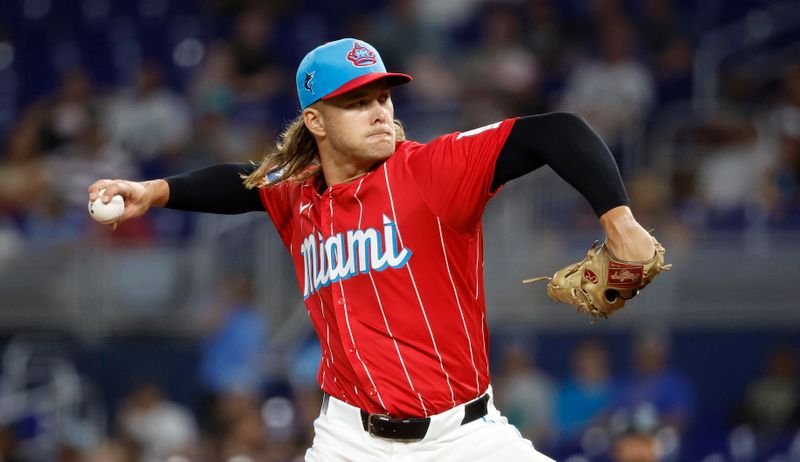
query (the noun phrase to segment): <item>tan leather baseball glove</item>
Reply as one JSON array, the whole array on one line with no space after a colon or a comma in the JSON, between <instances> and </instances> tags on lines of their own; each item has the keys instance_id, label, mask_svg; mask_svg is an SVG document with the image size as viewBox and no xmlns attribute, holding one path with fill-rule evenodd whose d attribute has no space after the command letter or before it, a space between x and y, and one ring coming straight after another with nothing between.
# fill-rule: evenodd
<instances>
[{"instance_id":1,"label":"tan leather baseball glove","mask_svg":"<svg viewBox=\"0 0 800 462\"><path fill-rule=\"evenodd\" d=\"M595 241L583 260L559 270L551 277L540 277L524 280L523 284L544 280L548 280L547 293L554 300L576 306L578 311L591 315L594 321L598 317L606 318L614 312L622 307L661 272L669 270L672 265L664 262L665 249L654 237L655 255L648 261L625 261L617 258L604 246Z\"/></svg>"}]
</instances>

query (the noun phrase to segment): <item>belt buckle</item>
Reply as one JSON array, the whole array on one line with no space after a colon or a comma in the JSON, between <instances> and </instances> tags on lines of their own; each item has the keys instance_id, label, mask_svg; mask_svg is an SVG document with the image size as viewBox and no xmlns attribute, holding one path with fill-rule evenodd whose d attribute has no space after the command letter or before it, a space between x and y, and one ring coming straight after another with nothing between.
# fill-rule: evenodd
<instances>
[{"instance_id":1,"label":"belt buckle","mask_svg":"<svg viewBox=\"0 0 800 462\"><path fill-rule=\"evenodd\" d=\"M375 418L387 421L391 420L391 417L387 414L374 414L370 413L367 418L367 430L370 435L380 437L380 435L376 435L373 431L373 423L372 419Z\"/></svg>"}]
</instances>

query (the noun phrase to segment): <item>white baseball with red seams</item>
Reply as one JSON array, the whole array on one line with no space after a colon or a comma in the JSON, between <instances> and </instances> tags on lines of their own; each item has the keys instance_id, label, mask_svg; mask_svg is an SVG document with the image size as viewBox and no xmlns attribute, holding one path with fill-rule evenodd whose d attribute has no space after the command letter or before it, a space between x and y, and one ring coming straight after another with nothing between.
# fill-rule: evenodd
<instances>
[{"instance_id":1,"label":"white baseball with red seams","mask_svg":"<svg viewBox=\"0 0 800 462\"><path fill-rule=\"evenodd\" d=\"M91 217L97 221L103 223L115 220L121 216L124 212L124 201L121 195L114 195L108 203L103 203L102 198L105 192L105 188L99 191L97 198L93 201L89 201L88 206L88 210Z\"/></svg>"}]
</instances>

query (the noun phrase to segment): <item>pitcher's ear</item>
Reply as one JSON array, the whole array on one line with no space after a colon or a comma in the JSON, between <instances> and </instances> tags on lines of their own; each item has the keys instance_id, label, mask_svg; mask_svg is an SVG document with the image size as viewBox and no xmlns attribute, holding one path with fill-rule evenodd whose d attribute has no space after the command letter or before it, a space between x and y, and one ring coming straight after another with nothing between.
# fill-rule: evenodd
<instances>
[{"instance_id":1,"label":"pitcher's ear","mask_svg":"<svg viewBox=\"0 0 800 462\"><path fill-rule=\"evenodd\" d=\"M318 108L312 107L308 107L303 111L302 116L303 122L311 133L317 136L325 136L326 133L323 113Z\"/></svg>"}]
</instances>

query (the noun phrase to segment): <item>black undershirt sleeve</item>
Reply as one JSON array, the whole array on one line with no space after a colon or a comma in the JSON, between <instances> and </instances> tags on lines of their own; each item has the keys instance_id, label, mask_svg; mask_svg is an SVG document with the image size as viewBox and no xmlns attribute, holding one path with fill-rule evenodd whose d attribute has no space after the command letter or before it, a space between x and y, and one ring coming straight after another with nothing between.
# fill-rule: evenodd
<instances>
[{"instance_id":1,"label":"black undershirt sleeve","mask_svg":"<svg viewBox=\"0 0 800 462\"><path fill-rule=\"evenodd\" d=\"M240 175L246 175L254 171L258 166L245 163L224 163L164 178L169 186L169 199L164 207L177 210L225 214L237 214L255 211L265 211L257 189L247 189L244 185Z\"/></svg>"},{"instance_id":2,"label":"black undershirt sleeve","mask_svg":"<svg viewBox=\"0 0 800 462\"><path fill-rule=\"evenodd\" d=\"M583 119L575 114L554 112L546 114L523 117L516 121L500 153L496 162L492 186L493 191L508 181L524 175L544 165L549 166L587 199L598 216L617 206L629 204L629 199L614 158L605 143Z\"/></svg>"},{"instance_id":3,"label":"black undershirt sleeve","mask_svg":"<svg viewBox=\"0 0 800 462\"><path fill-rule=\"evenodd\" d=\"M613 157L601 139L582 118L570 113L551 113L541 115L524 117L517 120L496 161L492 190L509 181L524 175L544 165L548 165L587 199L598 216L619 205L629 205L629 200ZM265 210L256 189L245 189L240 174L246 175L257 169L255 165L244 163L225 163L165 178L170 187L170 196L165 208L180 210L224 214L235 214Z\"/></svg>"}]
</instances>

